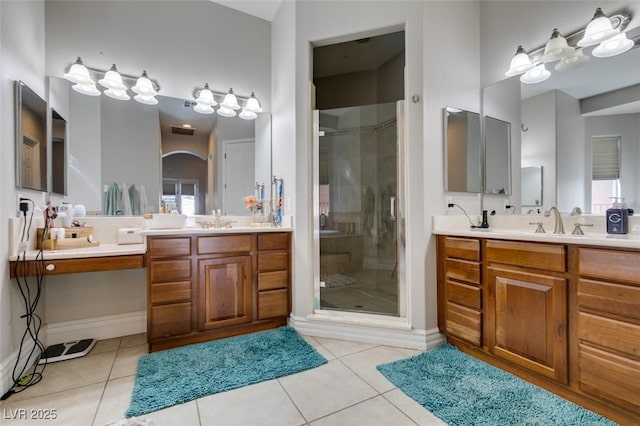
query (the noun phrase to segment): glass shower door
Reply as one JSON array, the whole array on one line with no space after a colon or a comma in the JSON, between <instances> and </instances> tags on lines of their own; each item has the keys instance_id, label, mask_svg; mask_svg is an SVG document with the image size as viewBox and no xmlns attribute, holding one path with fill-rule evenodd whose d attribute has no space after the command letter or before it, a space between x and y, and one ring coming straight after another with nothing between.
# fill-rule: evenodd
<instances>
[{"instance_id":1,"label":"glass shower door","mask_svg":"<svg viewBox=\"0 0 640 426\"><path fill-rule=\"evenodd\" d=\"M346 311L395 316L401 315L400 299L401 293L399 262L402 245L398 226L400 211L399 181L402 151L398 121L403 102L389 103L316 111L317 124L315 182L316 249L319 257L315 263L319 273L316 295L316 309Z\"/></svg>"}]
</instances>

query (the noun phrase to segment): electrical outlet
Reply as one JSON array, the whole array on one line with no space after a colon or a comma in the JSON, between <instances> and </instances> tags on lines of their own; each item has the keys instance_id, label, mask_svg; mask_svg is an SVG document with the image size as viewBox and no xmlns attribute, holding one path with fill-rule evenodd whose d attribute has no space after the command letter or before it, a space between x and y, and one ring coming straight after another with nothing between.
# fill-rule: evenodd
<instances>
[{"instance_id":1,"label":"electrical outlet","mask_svg":"<svg viewBox=\"0 0 640 426\"><path fill-rule=\"evenodd\" d=\"M21 215L23 214L20 210L20 200L21 198L25 198L25 195L19 192L17 192L16 195L16 205L15 209L17 217L23 216Z\"/></svg>"},{"instance_id":2,"label":"electrical outlet","mask_svg":"<svg viewBox=\"0 0 640 426\"><path fill-rule=\"evenodd\" d=\"M508 199L504 199L503 208L503 209L505 212L508 211L509 201Z\"/></svg>"},{"instance_id":3,"label":"electrical outlet","mask_svg":"<svg viewBox=\"0 0 640 426\"><path fill-rule=\"evenodd\" d=\"M446 197L445 198L445 206L446 210L450 210L453 208L448 206L450 205L448 204L452 204L454 203L453 198L454 197L448 196Z\"/></svg>"}]
</instances>

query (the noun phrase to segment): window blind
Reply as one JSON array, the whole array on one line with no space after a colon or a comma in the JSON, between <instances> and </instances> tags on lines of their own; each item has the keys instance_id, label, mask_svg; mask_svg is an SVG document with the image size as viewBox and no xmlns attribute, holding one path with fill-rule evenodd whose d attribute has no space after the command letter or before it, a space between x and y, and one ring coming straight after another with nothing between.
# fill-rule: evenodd
<instances>
[{"instance_id":1,"label":"window blind","mask_svg":"<svg viewBox=\"0 0 640 426\"><path fill-rule=\"evenodd\" d=\"M612 180L619 179L620 175L620 137L596 137L592 138L592 180Z\"/></svg>"}]
</instances>

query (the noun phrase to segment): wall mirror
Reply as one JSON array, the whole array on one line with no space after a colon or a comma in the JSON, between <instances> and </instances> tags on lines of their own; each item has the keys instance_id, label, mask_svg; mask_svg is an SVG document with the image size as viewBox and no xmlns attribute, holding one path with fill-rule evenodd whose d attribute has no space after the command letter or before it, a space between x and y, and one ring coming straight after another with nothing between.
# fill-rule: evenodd
<instances>
[{"instance_id":1,"label":"wall mirror","mask_svg":"<svg viewBox=\"0 0 640 426\"><path fill-rule=\"evenodd\" d=\"M257 120L243 120L237 117L229 118L195 113L189 100L158 96L159 105L144 105L132 100L121 101L104 96L91 97L77 93L67 84L69 99L68 144L68 200L72 203L83 203L89 212L100 214L124 214L128 212L117 208L112 210L104 201L115 189L140 192L143 187L147 203L137 209L132 203L131 215L159 212L161 203L169 210L177 210L186 214L211 214L213 209L221 209L225 215L249 215L241 198L254 193L256 182L265 183L265 196L270 197L271 157L271 131L269 114L259 114Z\"/></svg>"},{"instance_id":2,"label":"wall mirror","mask_svg":"<svg viewBox=\"0 0 640 426\"><path fill-rule=\"evenodd\" d=\"M484 131L485 149L484 164L485 180L484 192L487 194L500 194L511 195L511 127L510 123L490 116L484 116Z\"/></svg>"},{"instance_id":3,"label":"wall mirror","mask_svg":"<svg viewBox=\"0 0 640 426\"><path fill-rule=\"evenodd\" d=\"M445 191L479 193L482 187L481 162L481 141L480 114L449 107L443 109L444 119L445 175Z\"/></svg>"},{"instance_id":4,"label":"wall mirror","mask_svg":"<svg viewBox=\"0 0 640 426\"><path fill-rule=\"evenodd\" d=\"M521 202L522 206L531 207L540 207L542 204L543 184L542 175L543 170L542 166L530 166L521 168Z\"/></svg>"},{"instance_id":5,"label":"wall mirror","mask_svg":"<svg viewBox=\"0 0 640 426\"><path fill-rule=\"evenodd\" d=\"M562 72L550 67L551 75L546 81L536 84L519 84L515 89L510 78L493 86L510 87L509 91L503 90L499 103L513 105L513 98L520 103L522 114L518 120L509 120L522 126L518 131L522 138L520 160L522 167L542 165L544 172L542 176L543 184L542 205L545 209L556 205L562 212L569 212L575 207L580 207L584 213L601 214L611 202L609 198L618 187L629 208L640 208L640 171L637 166L640 153L640 132L637 127L640 120L640 74L636 71L640 66L640 50L637 43L635 47L623 54L607 58L596 58L591 55L592 46L584 49L584 54L591 59L580 67ZM592 138L620 136L620 173L617 185L609 182L604 193L592 180ZM640 36L640 27L627 30L627 37L636 41ZM604 200L604 206L598 199Z\"/></svg>"},{"instance_id":6,"label":"wall mirror","mask_svg":"<svg viewBox=\"0 0 640 426\"><path fill-rule=\"evenodd\" d=\"M24 83L18 80L15 84L16 114L16 186L20 188L42 191L47 191L47 106L46 102Z\"/></svg>"}]
</instances>

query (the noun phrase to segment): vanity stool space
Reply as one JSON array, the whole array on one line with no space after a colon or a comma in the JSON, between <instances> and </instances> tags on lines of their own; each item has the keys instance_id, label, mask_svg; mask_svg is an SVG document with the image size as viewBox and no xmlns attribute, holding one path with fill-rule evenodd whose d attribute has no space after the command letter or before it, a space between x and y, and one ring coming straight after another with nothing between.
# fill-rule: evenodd
<instances>
[{"instance_id":1,"label":"vanity stool space","mask_svg":"<svg viewBox=\"0 0 640 426\"><path fill-rule=\"evenodd\" d=\"M640 249L579 245L580 241L552 237L556 242L471 237L467 235L437 235L438 276L438 320L440 331L447 336L447 341L470 354L623 424L640 424Z\"/></svg>"},{"instance_id":2,"label":"vanity stool space","mask_svg":"<svg viewBox=\"0 0 640 426\"><path fill-rule=\"evenodd\" d=\"M161 232L147 235L147 333L150 352L230 336L264 330L286 325L291 308L291 273L290 232L237 232L178 233L170 234Z\"/></svg>"}]
</instances>

